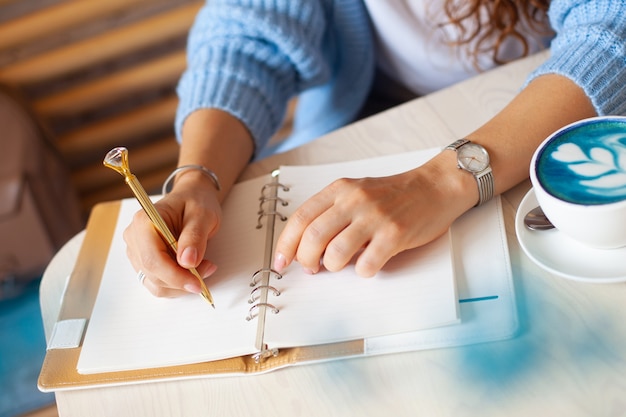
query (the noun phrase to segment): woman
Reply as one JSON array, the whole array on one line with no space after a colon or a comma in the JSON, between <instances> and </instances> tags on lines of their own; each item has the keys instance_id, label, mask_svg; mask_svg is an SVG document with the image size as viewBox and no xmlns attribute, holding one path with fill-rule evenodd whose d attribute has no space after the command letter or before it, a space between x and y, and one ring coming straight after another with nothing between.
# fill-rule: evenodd
<instances>
[{"instance_id":1,"label":"woman","mask_svg":"<svg viewBox=\"0 0 626 417\"><path fill-rule=\"evenodd\" d=\"M598 114L626 114L626 60L626 3L603 0L570 0L464 1L338 0L226 1L210 0L199 14L188 41L189 65L179 84L180 104L176 127L181 142L179 165L200 165L215 173L221 185L200 169L184 170L177 175L172 191L157 206L179 238L177 260L172 259L144 214L139 212L125 233L131 264L146 277L143 284L156 296L174 296L183 292L199 293L199 285L184 268L197 267L203 278L211 275L217 266L202 258L207 242L220 226L220 203L250 159L296 146L356 119L373 97L392 103L432 91L480 71L527 54L551 42L551 57L531 74L524 88L499 114L465 138L489 152L491 169L476 175L457 168L457 153L467 150L466 143L456 143L419 168L388 178L337 181L309 200L291 217L277 244L274 268L280 270L296 259L308 273L316 273L322 265L331 272L343 268L357 253L356 272L365 277L374 275L396 253L428 243L446 231L450 224L467 210L527 179L529 161L536 146L550 133L571 122ZM265 146L282 121L288 100L299 96L293 135L276 148Z\"/></svg>"}]
</instances>

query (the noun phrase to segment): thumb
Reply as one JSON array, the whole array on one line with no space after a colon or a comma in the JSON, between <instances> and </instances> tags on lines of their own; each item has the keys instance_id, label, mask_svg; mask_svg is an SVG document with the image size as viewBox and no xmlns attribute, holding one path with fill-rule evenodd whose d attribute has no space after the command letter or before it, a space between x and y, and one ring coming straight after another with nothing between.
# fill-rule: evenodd
<instances>
[{"instance_id":1,"label":"thumb","mask_svg":"<svg viewBox=\"0 0 626 417\"><path fill-rule=\"evenodd\" d=\"M188 269L197 267L203 260L209 238L215 234L219 226L218 215L215 213L207 213L205 210L200 212L190 212L184 216L183 227L178 240L177 262L183 267Z\"/></svg>"},{"instance_id":2,"label":"thumb","mask_svg":"<svg viewBox=\"0 0 626 417\"><path fill-rule=\"evenodd\" d=\"M202 258L199 254L198 245L185 246L181 251L181 245L179 248L178 260L179 265L187 269L194 268L198 266Z\"/></svg>"}]
</instances>

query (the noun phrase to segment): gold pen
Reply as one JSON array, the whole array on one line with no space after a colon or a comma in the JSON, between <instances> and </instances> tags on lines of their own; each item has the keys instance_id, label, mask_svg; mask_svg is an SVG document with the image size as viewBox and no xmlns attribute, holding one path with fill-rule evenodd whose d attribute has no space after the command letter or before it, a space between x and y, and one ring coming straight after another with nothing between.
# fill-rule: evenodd
<instances>
[{"instance_id":1,"label":"gold pen","mask_svg":"<svg viewBox=\"0 0 626 417\"><path fill-rule=\"evenodd\" d=\"M163 240L167 243L175 255L177 252L177 241L158 212L145 190L138 180L135 175L131 173L128 160L128 150L123 147L117 147L108 152L103 162L105 166L114 170L121 174L125 179L126 184L130 187L141 206L152 222L155 228ZM201 287L201 291L200 295L215 309L213 299L202 278L194 267L188 270L199 280Z\"/></svg>"}]
</instances>

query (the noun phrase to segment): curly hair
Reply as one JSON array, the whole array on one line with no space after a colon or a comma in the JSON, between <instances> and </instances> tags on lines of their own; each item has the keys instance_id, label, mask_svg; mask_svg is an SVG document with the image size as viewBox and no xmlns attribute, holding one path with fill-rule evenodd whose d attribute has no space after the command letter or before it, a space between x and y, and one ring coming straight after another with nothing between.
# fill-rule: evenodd
<instances>
[{"instance_id":1,"label":"curly hair","mask_svg":"<svg viewBox=\"0 0 626 417\"><path fill-rule=\"evenodd\" d=\"M551 30L547 23L547 13L550 0L445 0L444 12L449 21L439 26L450 25L455 26L461 35L451 44L459 46L467 46L476 66L477 64L477 55L483 53L490 53L494 62L500 64L508 62L500 57L501 47L505 40L513 38L519 42L522 47L522 53L518 58L528 55L529 45L526 36L520 32L520 27L525 27L538 34L545 35L550 34Z\"/></svg>"}]
</instances>

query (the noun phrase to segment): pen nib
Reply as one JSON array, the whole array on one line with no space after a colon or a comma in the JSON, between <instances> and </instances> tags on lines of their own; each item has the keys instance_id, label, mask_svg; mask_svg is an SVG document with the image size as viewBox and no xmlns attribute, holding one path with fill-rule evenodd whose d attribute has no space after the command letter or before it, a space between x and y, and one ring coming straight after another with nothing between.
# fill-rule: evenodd
<instances>
[{"instance_id":1,"label":"pen nib","mask_svg":"<svg viewBox=\"0 0 626 417\"><path fill-rule=\"evenodd\" d=\"M200 294L201 297L215 309L215 306L213 301L210 296L209 298L208 291L202 291Z\"/></svg>"},{"instance_id":2,"label":"pen nib","mask_svg":"<svg viewBox=\"0 0 626 417\"><path fill-rule=\"evenodd\" d=\"M203 293L201 293L202 298L208 303L215 309L215 306L213 302L208 298L210 297L208 297Z\"/></svg>"}]
</instances>

